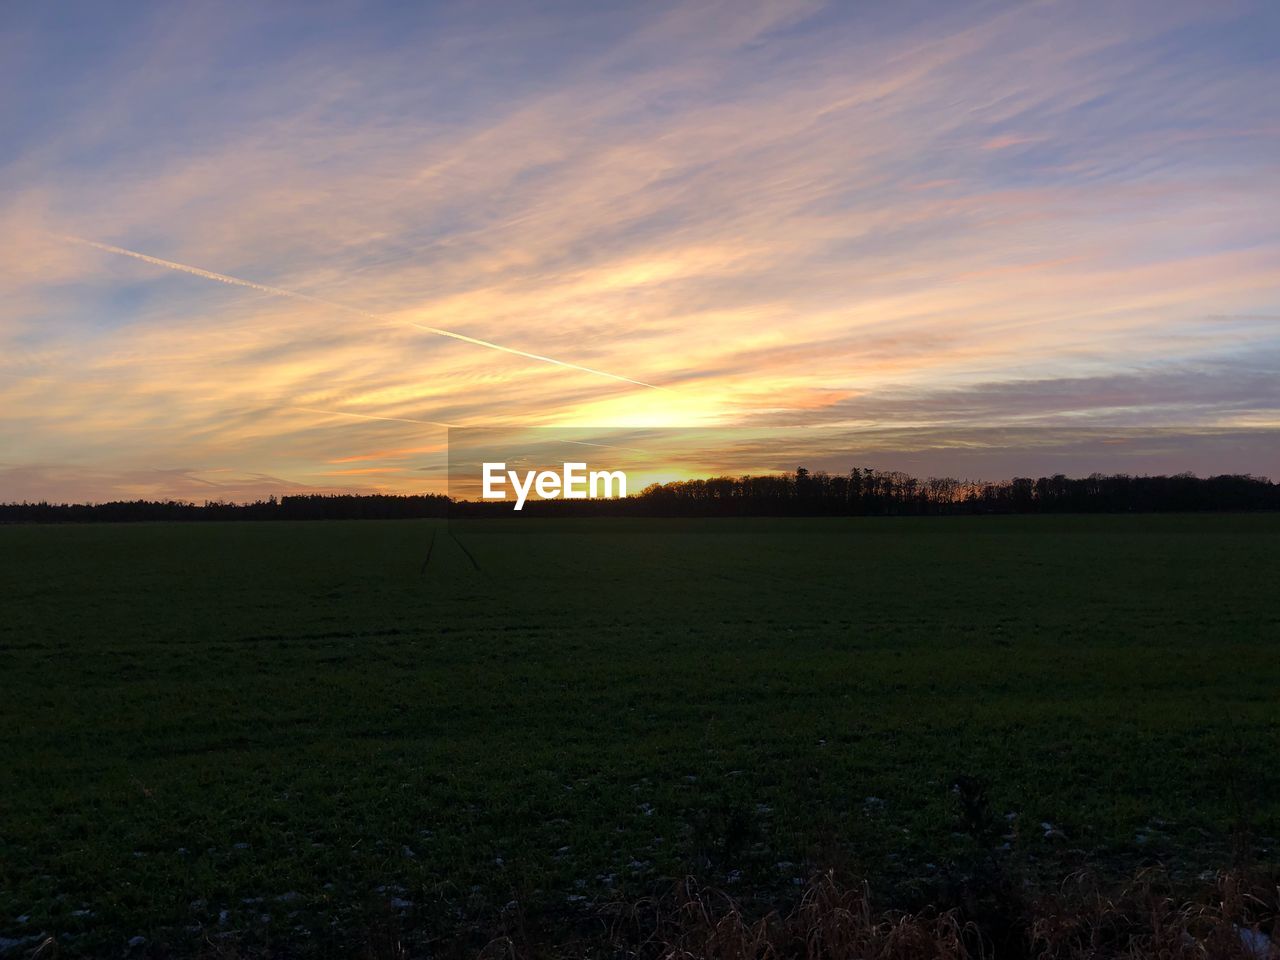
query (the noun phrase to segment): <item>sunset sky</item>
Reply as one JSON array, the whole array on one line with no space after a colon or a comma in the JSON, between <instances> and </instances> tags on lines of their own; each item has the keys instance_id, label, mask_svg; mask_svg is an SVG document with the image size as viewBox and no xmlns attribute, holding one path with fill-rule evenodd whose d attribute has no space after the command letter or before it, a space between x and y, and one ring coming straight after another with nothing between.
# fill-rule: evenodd
<instances>
[{"instance_id":1,"label":"sunset sky","mask_svg":"<svg viewBox=\"0 0 1280 960\"><path fill-rule=\"evenodd\" d=\"M995 478L1047 469L1280 473L1280 4L1270 3L728 3L4 3L0 26L0 500L239 499L306 490L442 491L446 426L695 427L770 438L721 462L713 450L689 470L872 466Z\"/></svg>"}]
</instances>

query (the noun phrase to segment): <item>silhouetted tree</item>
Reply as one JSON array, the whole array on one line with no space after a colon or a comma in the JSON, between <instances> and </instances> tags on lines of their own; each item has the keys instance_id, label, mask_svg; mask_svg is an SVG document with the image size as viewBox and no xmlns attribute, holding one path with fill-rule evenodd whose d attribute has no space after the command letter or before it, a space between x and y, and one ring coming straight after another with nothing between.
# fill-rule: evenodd
<instances>
[{"instance_id":1,"label":"silhouetted tree","mask_svg":"<svg viewBox=\"0 0 1280 960\"><path fill-rule=\"evenodd\" d=\"M948 477L921 480L904 473L854 467L846 477L798 468L794 474L717 477L651 485L635 496L613 500L552 500L527 502L523 516L663 516L908 515L1241 511L1280 510L1280 485L1249 475L1221 475L1202 479L1188 473L1171 476L1092 475L1078 480L1059 475L991 483L964 481ZM208 501L201 505L178 501L137 501L84 504L17 503L0 505L0 522L50 522L381 519L518 516L507 502L456 501L442 495L288 495L244 504Z\"/></svg>"}]
</instances>

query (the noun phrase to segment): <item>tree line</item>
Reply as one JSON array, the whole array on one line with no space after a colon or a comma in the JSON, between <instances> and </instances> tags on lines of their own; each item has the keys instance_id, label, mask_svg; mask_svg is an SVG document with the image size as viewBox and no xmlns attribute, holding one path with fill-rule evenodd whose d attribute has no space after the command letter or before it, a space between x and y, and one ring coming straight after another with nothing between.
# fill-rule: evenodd
<instances>
[{"instance_id":1,"label":"tree line","mask_svg":"<svg viewBox=\"0 0 1280 960\"><path fill-rule=\"evenodd\" d=\"M140 521L394 519L447 516L451 501L446 495L290 495L245 503L207 501L202 504L174 500L158 501L136 500L92 504L18 503L0 504L0 522L117 522Z\"/></svg>"},{"instance_id":2,"label":"tree line","mask_svg":"<svg viewBox=\"0 0 1280 960\"><path fill-rule=\"evenodd\" d=\"M949 478L919 479L903 472L856 468L843 475L801 468L790 474L706 478L653 485L633 496L615 500L558 500L529 502L521 515L513 512L510 503L455 500L443 495L291 495L246 503L135 500L94 504L0 503L0 522L71 522L374 519L541 516L857 516L1252 511L1280 509L1280 485L1249 475L1224 475L1202 478L1188 473L1169 476L1093 475L1078 479L1061 475L994 482L974 482Z\"/></svg>"},{"instance_id":3,"label":"tree line","mask_svg":"<svg viewBox=\"0 0 1280 960\"><path fill-rule=\"evenodd\" d=\"M639 495L647 508L673 515L793 515L938 515L975 514L1247 511L1280 509L1280 486L1264 478L1242 475L1223 475L1203 478L1187 473L1170 476L1094 475L1075 479L1063 475L992 482L975 482L947 477L921 479L902 472L855 468L846 474L811 473L802 467L793 474L692 480L652 486Z\"/></svg>"}]
</instances>

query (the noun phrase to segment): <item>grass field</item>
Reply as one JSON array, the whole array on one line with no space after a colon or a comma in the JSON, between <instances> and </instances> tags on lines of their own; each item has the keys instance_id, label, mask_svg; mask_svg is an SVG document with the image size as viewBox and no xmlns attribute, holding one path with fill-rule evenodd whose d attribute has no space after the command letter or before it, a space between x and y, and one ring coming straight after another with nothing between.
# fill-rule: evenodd
<instances>
[{"instance_id":1,"label":"grass field","mask_svg":"<svg viewBox=\"0 0 1280 960\"><path fill-rule=\"evenodd\" d=\"M960 875L999 861L1050 877L1084 863L1121 872L1155 858L1191 875L1245 855L1267 859L1280 828L1280 589L1280 515L702 521L506 521L453 527L429 521L0 527L0 936L60 935L64 953L189 952L211 942L345 955L373 925L387 921L435 935L512 910L573 912L601 899L638 897L687 872L732 889L781 896L815 865L835 864L909 900L928 901Z\"/></svg>"}]
</instances>

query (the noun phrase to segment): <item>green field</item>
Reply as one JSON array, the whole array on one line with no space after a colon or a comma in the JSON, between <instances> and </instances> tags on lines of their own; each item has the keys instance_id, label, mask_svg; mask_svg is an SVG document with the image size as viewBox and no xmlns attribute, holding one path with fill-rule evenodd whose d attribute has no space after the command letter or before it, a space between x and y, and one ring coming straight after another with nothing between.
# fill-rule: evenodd
<instances>
[{"instance_id":1,"label":"green field","mask_svg":"<svg viewBox=\"0 0 1280 960\"><path fill-rule=\"evenodd\" d=\"M814 865L836 864L905 899L928 900L961 873L997 860L1052 877L1082 864L1121 872L1156 858L1192 875L1244 855L1267 859L1280 828L1280 515L693 521L501 521L450 528L432 521L0 527L0 936L60 935L69 954L125 951L188 952L218 942L343 954L379 921L431 935L498 917L509 902L549 915L645 894L687 872L733 889L783 897ZM952 785L960 775L985 784L990 823L966 815Z\"/></svg>"}]
</instances>

